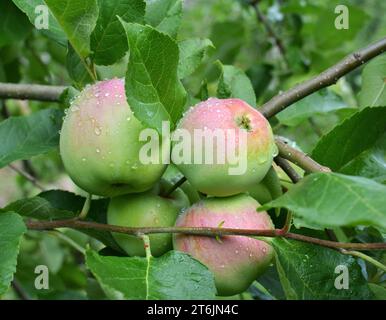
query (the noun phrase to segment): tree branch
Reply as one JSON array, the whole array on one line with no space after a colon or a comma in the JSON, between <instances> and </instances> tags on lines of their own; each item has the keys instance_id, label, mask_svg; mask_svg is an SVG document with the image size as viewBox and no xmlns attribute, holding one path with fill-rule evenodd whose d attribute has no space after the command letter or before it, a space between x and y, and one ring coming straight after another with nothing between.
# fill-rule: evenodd
<instances>
[{"instance_id":1,"label":"tree branch","mask_svg":"<svg viewBox=\"0 0 386 320\"><path fill-rule=\"evenodd\" d=\"M276 156L274 160L277 165L282 168L285 173L286 173L293 183L296 183L301 180L301 178L298 174L287 161L283 158L279 156Z\"/></svg>"},{"instance_id":2,"label":"tree branch","mask_svg":"<svg viewBox=\"0 0 386 320\"><path fill-rule=\"evenodd\" d=\"M304 153L290 146L282 139L278 137L275 137L275 142L279 150L280 157L284 158L297 165L309 173L314 172L332 172L329 168L321 165Z\"/></svg>"},{"instance_id":3,"label":"tree branch","mask_svg":"<svg viewBox=\"0 0 386 320\"><path fill-rule=\"evenodd\" d=\"M39 85L31 84L26 84L4 83L0 83L0 98L9 99L19 99L23 100L26 99L31 100L46 101L59 102L61 93L67 88L64 86Z\"/></svg>"},{"instance_id":4,"label":"tree branch","mask_svg":"<svg viewBox=\"0 0 386 320\"><path fill-rule=\"evenodd\" d=\"M374 43L369 46L349 55L339 62L326 70L317 76L298 85L289 90L274 97L263 105L260 109L260 111L265 117L269 118L273 116L295 102L323 88L331 85L337 82L337 80L376 56L386 51L386 37Z\"/></svg>"},{"instance_id":5,"label":"tree branch","mask_svg":"<svg viewBox=\"0 0 386 320\"><path fill-rule=\"evenodd\" d=\"M29 181L36 187L42 191L46 190L45 189L37 180L37 179L28 173L22 170L11 164L7 165L13 170L22 176Z\"/></svg>"},{"instance_id":6,"label":"tree branch","mask_svg":"<svg viewBox=\"0 0 386 320\"><path fill-rule=\"evenodd\" d=\"M285 64L285 67L287 68L289 67L288 62L286 56L286 51L284 46L281 40L275 32L265 16L263 14L258 6L258 1L254 1L256 2L251 3L255 10L258 20L262 23L266 30L269 36L273 41L279 52Z\"/></svg>"},{"instance_id":7,"label":"tree branch","mask_svg":"<svg viewBox=\"0 0 386 320\"><path fill-rule=\"evenodd\" d=\"M67 220L44 221L25 221L29 230L49 230L66 227L76 229L91 229L126 234L139 236L157 233L179 233L202 236L215 237L220 237L229 235L250 236L273 237L280 237L315 244L321 246L337 249L360 250L386 250L386 243L345 243L326 240L315 238L293 233L283 233L281 229L265 230L226 228L198 227L143 227L139 228L133 227L124 227L74 219L65 219Z\"/></svg>"}]
</instances>

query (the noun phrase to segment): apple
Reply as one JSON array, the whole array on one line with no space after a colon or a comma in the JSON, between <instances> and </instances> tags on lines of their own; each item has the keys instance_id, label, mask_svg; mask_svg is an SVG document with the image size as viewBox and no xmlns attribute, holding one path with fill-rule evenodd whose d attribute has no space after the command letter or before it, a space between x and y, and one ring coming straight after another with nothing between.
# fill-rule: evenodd
<instances>
[{"instance_id":1,"label":"apple","mask_svg":"<svg viewBox=\"0 0 386 320\"><path fill-rule=\"evenodd\" d=\"M226 149L234 149L232 153L237 154L244 147L245 152L240 159L244 159L244 168L238 173L230 173L230 168L236 167L227 156L224 163L215 159L212 163L207 163L205 159L200 164L191 157L190 163L182 162L178 163L174 160L178 168L195 188L202 193L220 197L233 195L247 191L262 180L272 165L273 158L277 153L277 149L270 124L261 113L240 99L224 99L211 98L190 108L179 122L175 133L186 132L193 138L196 131L206 132L218 130L224 132ZM192 154L203 153L204 142L194 139L190 139ZM214 138L212 153L217 155L218 149L227 150ZM228 144L231 138L227 133L229 129L234 133L234 145ZM173 139L173 149L178 148L179 144ZM241 139L242 135L240 131L246 135L246 139Z\"/></svg>"},{"instance_id":2,"label":"apple","mask_svg":"<svg viewBox=\"0 0 386 320\"><path fill-rule=\"evenodd\" d=\"M269 202L274 199L282 195L282 190L280 180L278 175L275 170L273 166L272 166L266 175L261 182L257 184L248 190L248 194L258 201L261 205Z\"/></svg>"},{"instance_id":3,"label":"apple","mask_svg":"<svg viewBox=\"0 0 386 320\"><path fill-rule=\"evenodd\" d=\"M267 242L250 237L240 236L225 236L220 239L209 237L180 234L176 234L173 239L174 249L185 252L201 262L214 274L217 291L220 296L229 296L245 291L251 284L265 269L270 264L273 254L273 249ZM177 227L222 227L226 228L270 230L274 228L272 221L266 212L257 212L256 210L260 205L256 200L245 194L241 194L224 198L211 197L204 199L192 206L179 216L176 222Z\"/></svg>"},{"instance_id":4,"label":"apple","mask_svg":"<svg viewBox=\"0 0 386 320\"><path fill-rule=\"evenodd\" d=\"M124 80L116 79L101 81L91 86L86 87L73 102L68 110L62 126L60 138L60 151L64 166L68 174L79 187L92 194L110 197L130 193L142 192L148 190L159 180L166 168L160 160L158 164L142 164L139 160L139 151L145 142L139 141L139 134L145 127L135 117L126 100L124 84Z\"/></svg>"},{"instance_id":5,"label":"apple","mask_svg":"<svg viewBox=\"0 0 386 320\"><path fill-rule=\"evenodd\" d=\"M162 196L172 185L166 181L163 180L151 190L143 193L122 195L112 198L110 201L107 214L107 220L108 224L129 227L173 227L180 211L189 206L189 199L182 190L178 188L168 196ZM118 233L112 233L113 236L120 247L130 256L145 256L145 251L142 239L135 236ZM151 252L153 256L159 256L172 249L172 235L167 233L149 235Z\"/></svg>"}]
</instances>

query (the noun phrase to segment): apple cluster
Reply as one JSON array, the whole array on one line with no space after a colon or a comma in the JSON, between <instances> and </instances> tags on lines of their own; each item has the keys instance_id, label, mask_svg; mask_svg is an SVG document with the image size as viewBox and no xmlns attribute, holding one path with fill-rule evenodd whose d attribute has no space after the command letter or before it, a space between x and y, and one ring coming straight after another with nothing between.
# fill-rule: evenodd
<instances>
[{"instance_id":1,"label":"apple cluster","mask_svg":"<svg viewBox=\"0 0 386 320\"><path fill-rule=\"evenodd\" d=\"M273 158L277 152L271 128L267 120L256 110L240 99L223 99L211 98L189 109L178 123L176 130L183 129L193 134L194 130L237 129L247 135L245 139L236 139L235 147L246 147L246 170L241 175L231 175L227 172L232 163L207 164L193 163L173 165L158 163L144 164L140 161L139 152L146 142L139 140L140 132L147 128L134 115L126 100L124 80L113 79L99 82L85 88L71 104L64 120L60 138L60 151L64 166L73 181L81 188L91 194L111 198L106 219L109 224L131 227L218 227L244 229L274 229L273 224L268 214L256 210L261 204L272 199L275 193L272 187L277 176L272 166ZM273 255L273 249L267 242L250 237L239 236L209 237L161 233L149 235L152 255L159 256L172 249L186 252L208 267L213 272L219 295L232 295L245 291L270 263ZM129 256L145 256L142 240L135 236L113 233L114 239ZM188 180L170 194L173 184L184 175ZM191 146L193 153L203 146L193 142ZM159 144L170 143L161 139Z\"/></svg>"}]
</instances>

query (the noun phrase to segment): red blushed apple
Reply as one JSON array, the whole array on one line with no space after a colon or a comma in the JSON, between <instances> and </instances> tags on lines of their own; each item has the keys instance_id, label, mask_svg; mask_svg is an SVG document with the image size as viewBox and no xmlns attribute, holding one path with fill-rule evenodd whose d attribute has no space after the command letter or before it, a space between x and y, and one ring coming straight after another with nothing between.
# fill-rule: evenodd
<instances>
[{"instance_id":1,"label":"red blushed apple","mask_svg":"<svg viewBox=\"0 0 386 320\"><path fill-rule=\"evenodd\" d=\"M220 197L238 194L247 191L262 180L271 166L274 156L278 153L270 125L262 114L242 100L238 99L223 99L211 98L189 109L178 124L175 134L186 132L191 136L190 148L192 155L190 163L177 162L173 154L178 154L176 149L180 147L178 143L173 142L172 159L176 164L178 168L187 178L192 185L199 191L206 194ZM215 137L213 141L213 147L211 151L213 155L213 162L209 164L203 156L202 164L194 160L194 155L205 154L205 143L194 138L196 130L204 132L215 132L215 130L224 132L226 149ZM227 156L229 152L239 157L240 163L236 164ZM221 162L217 156L220 147L226 155L225 161ZM239 164L239 171L231 173L230 168L236 169ZM229 129L234 133L234 137L227 134ZM230 143L229 139L233 139L234 144Z\"/></svg>"},{"instance_id":2,"label":"red blushed apple","mask_svg":"<svg viewBox=\"0 0 386 320\"><path fill-rule=\"evenodd\" d=\"M245 291L251 284L265 269L270 264L273 254L273 248L265 242L251 237L239 236L224 236L219 240L212 237L207 237L179 234L175 234L174 239L174 249L188 253L208 267L214 274L218 294L222 296L233 295ZM207 198L194 205L180 215L176 222L177 227L218 227L242 229L272 230L274 227L269 216L266 212L257 212L256 209L260 206L258 202L246 194L242 194L225 198Z\"/></svg>"},{"instance_id":3,"label":"red blushed apple","mask_svg":"<svg viewBox=\"0 0 386 320\"><path fill-rule=\"evenodd\" d=\"M92 194L111 197L123 194L142 192L151 188L160 178L167 167L159 161L159 164L142 164L139 158L140 151L145 142L139 140L140 132L145 128L140 121L136 119L126 100L124 82L121 78L97 82L91 86L86 87L74 101L69 108L62 127L60 139L60 152L66 171L77 185L86 191Z\"/></svg>"}]
</instances>

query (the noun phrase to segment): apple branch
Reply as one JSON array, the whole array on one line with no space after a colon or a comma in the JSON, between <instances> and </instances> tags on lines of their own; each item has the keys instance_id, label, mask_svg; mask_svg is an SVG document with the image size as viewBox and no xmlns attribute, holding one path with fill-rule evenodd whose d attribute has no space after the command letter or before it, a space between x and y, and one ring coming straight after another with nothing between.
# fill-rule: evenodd
<instances>
[{"instance_id":1,"label":"apple branch","mask_svg":"<svg viewBox=\"0 0 386 320\"><path fill-rule=\"evenodd\" d=\"M295 102L323 88L336 83L338 79L375 57L386 51L386 37L356 52L349 55L333 66L327 69L317 76L298 85L287 91L275 96L260 107L260 111L265 117L270 118Z\"/></svg>"},{"instance_id":2,"label":"apple branch","mask_svg":"<svg viewBox=\"0 0 386 320\"><path fill-rule=\"evenodd\" d=\"M250 3L253 7L256 13L257 18L263 25L266 30L266 31L269 36L273 41L279 52L285 64L286 68L288 68L288 62L286 58L286 51L284 46L281 40L275 32L271 25L265 16L261 11L258 5L258 1L254 1Z\"/></svg>"},{"instance_id":3,"label":"apple branch","mask_svg":"<svg viewBox=\"0 0 386 320\"><path fill-rule=\"evenodd\" d=\"M288 145L284 140L279 137L275 137L275 142L279 150L280 157L285 159L297 165L309 173L316 172L327 172L325 173L332 172L330 168L323 166L301 151Z\"/></svg>"},{"instance_id":4,"label":"apple branch","mask_svg":"<svg viewBox=\"0 0 386 320\"><path fill-rule=\"evenodd\" d=\"M282 229L266 230L247 229L227 228L197 227L125 227L75 219L64 219L66 220L43 221L26 221L27 228L31 230L49 230L66 227L76 229L90 229L140 236L149 234L172 233L179 233L202 236L215 237L219 237L233 235L245 236L276 237L280 237L310 243L335 249L358 250L386 250L386 243L346 243L320 239L293 233L283 233Z\"/></svg>"},{"instance_id":5,"label":"apple branch","mask_svg":"<svg viewBox=\"0 0 386 320\"><path fill-rule=\"evenodd\" d=\"M43 101L60 102L60 96L66 88L65 86L40 85L32 84L26 84L4 83L0 83L0 98L7 99L33 100Z\"/></svg>"}]
</instances>

